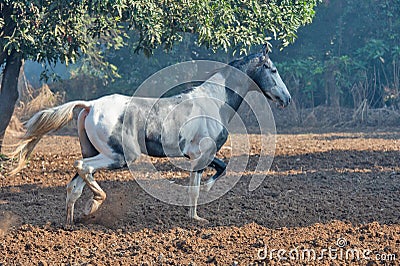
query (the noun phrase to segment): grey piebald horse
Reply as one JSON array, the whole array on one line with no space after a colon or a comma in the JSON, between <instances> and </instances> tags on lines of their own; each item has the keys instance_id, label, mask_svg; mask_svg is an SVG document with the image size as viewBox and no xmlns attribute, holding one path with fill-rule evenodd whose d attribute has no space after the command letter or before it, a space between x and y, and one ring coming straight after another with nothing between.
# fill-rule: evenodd
<instances>
[{"instance_id":1,"label":"grey piebald horse","mask_svg":"<svg viewBox=\"0 0 400 266\"><path fill-rule=\"evenodd\" d=\"M84 210L85 216L95 212L106 198L106 194L92 176L98 169L118 169L132 163L142 154L159 157L185 157L189 159L191 167L191 173L189 189L189 217L202 222L207 221L197 215L197 201L199 196L201 176L205 167L212 167L217 171L206 183L206 189L210 189L215 181L225 173L226 164L214 156L226 141L228 137L226 126L232 118L239 107L248 91L255 89L260 90L265 97L284 107L290 103L291 97L276 68L264 48L261 52L238 59L229 64L230 68L219 69L200 85L172 97L158 99L138 97L130 97L116 94L89 101L74 101L36 113L27 123L27 130L22 141L13 154L20 159L18 165L10 174L15 174L21 169L35 146L44 135L65 126L72 118L74 108L81 108L77 123L79 139L83 158L74 163L77 173L67 185L66 207L67 211L67 223L72 224L74 220L74 205L86 184L95 195L88 202ZM248 80L239 78L229 69L233 68L248 76Z\"/></svg>"}]
</instances>

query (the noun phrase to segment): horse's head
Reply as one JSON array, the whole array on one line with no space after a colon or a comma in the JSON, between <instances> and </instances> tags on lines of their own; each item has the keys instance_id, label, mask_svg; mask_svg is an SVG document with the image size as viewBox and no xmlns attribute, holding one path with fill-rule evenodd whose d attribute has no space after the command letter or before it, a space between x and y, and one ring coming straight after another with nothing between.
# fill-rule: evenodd
<instances>
[{"instance_id":1,"label":"horse's head","mask_svg":"<svg viewBox=\"0 0 400 266\"><path fill-rule=\"evenodd\" d=\"M247 56L242 61L242 66L238 67L248 75L256 83L263 94L269 99L280 104L280 106L284 107L288 106L291 100L291 96L286 86L282 80L275 66L268 56L267 49L268 49L265 45L260 53Z\"/></svg>"},{"instance_id":2,"label":"horse's head","mask_svg":"<svg viewBox=\"0 0 400 266\"><path fill-rule=\"evenodd\" d=\"M291 100L291 96L285 84L282 80L279 74L277 69L267 55L266 58L265 63L257 69L254 75L253 79L256 83L260 89L263 94L272 101L277 102L283 107L288 106Z\"/></svg>"}]
</instances>

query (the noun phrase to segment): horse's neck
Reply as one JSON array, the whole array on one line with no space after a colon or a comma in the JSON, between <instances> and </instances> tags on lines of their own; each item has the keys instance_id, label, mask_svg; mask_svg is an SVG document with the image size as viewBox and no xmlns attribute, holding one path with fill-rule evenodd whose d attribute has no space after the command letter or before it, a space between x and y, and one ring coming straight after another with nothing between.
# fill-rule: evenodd
<instances>
[{"instance_id":1,"label":"horse's neck","mask_svg":"<svg viewBox=\"0 0 400 266\"><path fill-rule=\"evenodd\" d=\"M233 85L230 81L228 85L226 78L220 73L216 73L211 77L199 86L194 89L191 94L196 97L208 97L214 99L219 102L225 104L220 108L226 108L225 113L229 114L232 113L227 119L230 120L239 107L248 91L248 88L245 83L244 86Z\"/></svg>"}]
</instances>

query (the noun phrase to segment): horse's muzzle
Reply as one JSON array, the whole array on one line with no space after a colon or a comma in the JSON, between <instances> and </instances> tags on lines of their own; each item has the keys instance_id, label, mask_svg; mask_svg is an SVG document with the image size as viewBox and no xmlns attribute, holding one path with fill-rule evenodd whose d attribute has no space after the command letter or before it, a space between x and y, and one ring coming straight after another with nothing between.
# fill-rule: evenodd
<instances>
[{"instance_id":1,"label":"horse's muzzle","mask_svg":"<svg viewBox=\"0 0 400 266\"><path fill-rule=\"evenodd\" d=\"M285 108L286 107L290 104L291 100L291 97L289 96L285 96L281 98L283 98L282 100L280 97L279 102L281 106L281 107Z\"/></svg>"}]
</instances>

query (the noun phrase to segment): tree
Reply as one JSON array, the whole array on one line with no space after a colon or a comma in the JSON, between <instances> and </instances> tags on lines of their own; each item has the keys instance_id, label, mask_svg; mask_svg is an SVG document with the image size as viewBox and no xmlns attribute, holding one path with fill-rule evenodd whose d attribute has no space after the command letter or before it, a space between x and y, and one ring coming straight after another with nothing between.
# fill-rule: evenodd
<instances>
[{"instance_id":1,"label":"tree","mask_svg":"<svg viewBox=\"0 0 400 266\"><path fill-rule=\"evenodd\" d=\"M2 88L0 96L0 145L18 97L17 84L19 69L23 60L32 60L40 63L53 65L59 62L67 64L82 56L91 58L102 66L107 67L107 62L102 62L102 53L110 43L101 43L101 36L113 36L111 45L120 46L122 42L121 33L126 29L135 30L139 36L136 49L141 50L146 54L151 54L154 49L162 44L167 50L181 40L184 33L196 34L200 43L212 48L224 48L233 47L243 51L252 45L266 43L272 37L279 40L284 47L295 40L297 28L305 24L310 23L314 14L314 8L319 0L271 0L267 1L255 0L242 1L226 0L217 1L205 0L45 0L3 0L0 4L0 65L4 65Z\"/></svg>"}]
</instances>

